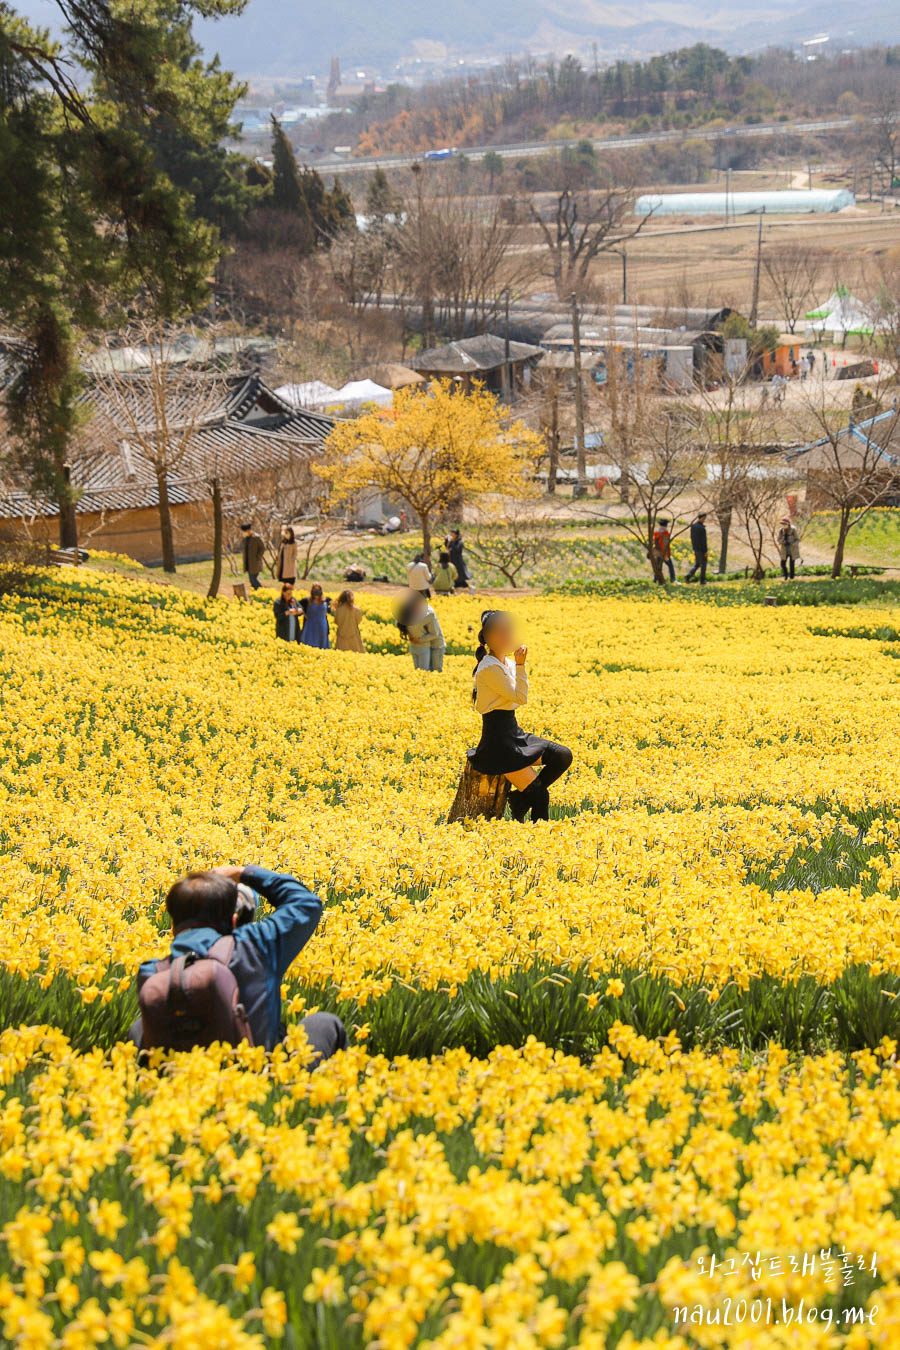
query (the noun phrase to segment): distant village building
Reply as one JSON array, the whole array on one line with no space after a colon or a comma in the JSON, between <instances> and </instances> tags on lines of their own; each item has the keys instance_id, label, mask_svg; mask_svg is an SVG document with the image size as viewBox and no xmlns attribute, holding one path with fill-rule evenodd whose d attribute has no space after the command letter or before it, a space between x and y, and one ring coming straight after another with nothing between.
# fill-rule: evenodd
<instances>
[{"instance_id":1,"label":"distant village building","mask_svg":"<svg viewBox=\"0 0 900 1350\"><path fill-rule=\"evenodd\" d=\"M710 330L698 332L638 326L635 322L595 320L583 321L580 336L583 369L589 369L596 384L606 384L609 358L614 353L626 361L626 370L638 359L656 364L660 383L685 392L697 383L720 378L724 367L725 341L721 333ZM542 347L552 354L573 352L574 340L571 322L556 323L543 334Z\"/></svg>"},{"instance_id":2,"label":"distant village building","mask_svg":"<svg viewBox=\"0 0 900 1350\"><path fill-rule=\"evenodd\" d=\"M468 390L477 380L490 391L502 397L520 391L530 383L531 373L544 354L543 348L522 342L508 341L500 336L485 334L451 342L444 345L423 350L410 361L412 368L427 379L451 379L461 382Z\"/></svg>"},{"instance_id":3,"label":"distant village building","mask_svg":"<svg viewBox=\"0 0 900 1350\"><path fill-rule=\"evenodd\" d=\"M891 408L859 421L853 418L832 438L824 437L806 446L790 451L784 458L799 475L806 475L806 503L813 509L827 509L834 504L834 493L828 491L833 482L839 496L843 494L846 485L861 481L866 485L855 504L864 505L875 500L882 506L900 506L900 409L896 402Z\"/></svg>"},{"instance_id":4,"label":"distant village building","mask_svg":"<svg viewBox=\"0 0 900 1350\"><path fill-rule=\"evenodd\" d=\"M637 198L633 213L638 217L715 215L724 217L728 215L833 213L855 205L853 193L845 189L814 189L809 190L737 191L720 192L658 193L645 194Z\"/></svg>"},{"instance_id":5,"label":"distant village building","mask_svg":"<svg viewBox=\"0 0 900 1350\"><path fill-rule=\"evenodd\" d=\"M258 373L226 379L220 406L210 408L192 425L182 389L166 411L167 430L171 436L188 427L184 450L166 483L180 556L208 556L210 548L210 466L214 464L228 500L229 488L244 498L255 479L320 458L334 422L327 416L294 408L271 390ZM81 436L82 444L72 466L72 480L81 494L76 506L80 535L96 547L127 554L146 564L158 563L161 553L158 510L159 492L155 469L100 382L88 383L84 401L92 413ZM0 535L19 538L23 533L41 541L55 542L58 535L58 512L54 502L33 496L19 486L0 483ZM147 390L147 428L141 438L145 448L157 415ZM123 378L134 381L138 398L146 378L139 371Z\"/></svg>"},{"instance_id":6,"label":"distant village building","mask_svg":"<svg viewBox=\"0 0 900 1350\"><path fill-rule=\"evenodd\" d=\"M803 344L797 334L783 334L778 337L773 348L764 350L761 354L761 374L767 378L777 375L790 379L796 373L801 360Z\"/></svg>"}]
</instances>

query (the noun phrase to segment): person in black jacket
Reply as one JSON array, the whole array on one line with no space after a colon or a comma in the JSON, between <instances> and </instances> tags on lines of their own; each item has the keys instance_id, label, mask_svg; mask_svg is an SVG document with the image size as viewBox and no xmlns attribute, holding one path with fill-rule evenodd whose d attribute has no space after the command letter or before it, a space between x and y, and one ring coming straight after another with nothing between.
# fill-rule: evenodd
<instances>
[{"instance_id":1,"label":"person in black jacket","mask_svg":"<svg viewBox=\"0 0 900 1350\"><path fill-rule=\"evenodd\" d=\"M250 587L257 590L260 586L260 576L264 563L265 546L262 537L253 531L251 523L245 523L240 526L243 539L243 570L248 575Z\"/></svg>"},{"instance_id":2,"label":"person in black jacket","mask_svg":"<svg viewBox=\"0 0 900 1350\"><path fill-rule=\"evenodd\" d=\"M706 527L706 513L700 512L692 524L690 530L690 537L695 559L693 567L689 570L685 577L685 582L690 582L699 570L700 574L700 584L706 584L707 580L708 546L708 539Z\"/></svg>"},{"instance_id":3,"label":"person in black jacket","mask_svg":"<svg viewBox=\"0 0 900 1350\"><path fill-rule=\"evenodd\" d=\"M294 595L293 585L289 583L283 583L279 598L272 604L276 623L276 637L289 642L300 642L301 627L298 618L301 612L295 600Z\"/></svg>"},{"instance_id":4,"label":"person in black jacket","mask_svg":"<svg viewBox=\"0 0 900 1350\"><path fill-rule=\"evenodd\" d=\"M469 589L470 576L464 556L464 546L460 530L457 528L450 531L445 541L445 545L450 557L452 565L456 568L457 574L455 589Z\"/></svg>"}]
</instances>

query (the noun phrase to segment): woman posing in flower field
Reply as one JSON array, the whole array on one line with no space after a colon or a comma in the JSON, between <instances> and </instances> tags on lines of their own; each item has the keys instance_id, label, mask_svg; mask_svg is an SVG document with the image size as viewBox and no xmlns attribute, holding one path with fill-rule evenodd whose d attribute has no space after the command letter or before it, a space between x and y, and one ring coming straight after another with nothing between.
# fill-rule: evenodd
<instances>
[{"instance_id":1,"label":"woman posing in flower field","mask_svg":"<svg viewBox=\"0 0 900 1350\"><path fill-rule=\"evenodd\" d=\"M510 796L510 809L514 819L522 822L530 809L532 822L549 819L549 787L572 765L572 753L567 747L524 732L517 724L515 709L528 701L528 681L525 666L528 648L517 644L512 616L501 610L489 610L482 613L474 676L473 700L477 711L482 714L482 733L479 744L471 754L472 765L479 773L505 776L515 789Z\"/></svg>"},{"instance_id":2,"label":"woman posing in flower field","mask_svg":"<svg viewBox=\"0 0 900 1350\"><path fill-rule=\"evenodd\" d=\"M325 649L329 648L329 633L328 618L331 611L331 601L324 596L322 586L315 582L311 587L309 597L301 598L300 605L304 616L299 642L304 645Z\"/></svg>"}]
</instances>

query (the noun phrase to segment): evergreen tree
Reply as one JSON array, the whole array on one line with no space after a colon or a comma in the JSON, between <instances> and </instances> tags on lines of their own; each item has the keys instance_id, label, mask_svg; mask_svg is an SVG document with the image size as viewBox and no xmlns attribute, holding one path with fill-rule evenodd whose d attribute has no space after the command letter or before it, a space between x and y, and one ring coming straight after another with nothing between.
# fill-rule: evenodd
<instances>
[{"instance_id":1,"label":"evergreen tree","mask_svg":"<svg viewBox=\"0 0 900 1350\"><path fill-rule=\"evenodd\" d=\"M356 215L352 199L349 193L344 187L339 177L335 176L331 193L329 195L329 209L332 220L337 231L341 231L356 228Z\"/></svg>"},{"instance_id":2,"label":"evergreen tree","mask_svg":"<svg viewBox=\"0 0 900 1350\"><path fill-rule=\"evenodd\" d=\"M315 169L305 165L301 172L300 178L304 200L313 228L317 245L327 247L330 243L334 233L334 222L331 212L330 200L322 177Z\"/></svg>"},{"instance_id":3,"label":"evergreen tree","mask_svg":"<svg viewBox=\"0 0 900 1350\"><path fill-rule=\"evenodd\" d=\"M189 187L174 180L187 171L178 146L213 151L238 90L216 64L204 65L190 31L193 12L214 16L241 11L246 0L145 0L139 9L110 6L106 0L80 0L77 6L56 0L66 23L64 47L27 24L0 0L0 205L0 304L4 317L24 338L22 365L6 394L14 466L35 492L53 499L59 509L61 545L72 546L78 541L70 460L78 418L77 344L81 333L114 321L137 296L145 313L168 318L205 301L208 276L220 249L217 229L197 211Z\"/></svg>"},{"instance_id":4,"label":"evergreen tree","mask_svg":"<svg viewBox=\"0 0 900 1350\"><path fill-rule=\"evenodd\" d=\"M386 229L390 223L395 223L402 210L402 201L399 196L393 189L383 167L377 167L367 185L365 210L370 229Z\"/></svg>"},{"instance_id":5,"label":"evergreen tree","mask_svg":"<svg viewBox=\"0 0 900 1350\"><path fill-rule=\"evenodd\" d=\"M309 218L310 214L305 186L294 152L282 127L273 114L271 119L272 133L272 154L273 158L271 204L275 209Z\"/></svg>"}]
</instances>

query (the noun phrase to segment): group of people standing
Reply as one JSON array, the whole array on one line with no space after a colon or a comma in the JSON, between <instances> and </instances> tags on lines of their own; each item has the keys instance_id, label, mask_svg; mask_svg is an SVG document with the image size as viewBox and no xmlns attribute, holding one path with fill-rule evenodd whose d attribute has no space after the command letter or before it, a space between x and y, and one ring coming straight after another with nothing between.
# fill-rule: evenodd
<instances>
[{"instance_id":1,"label":"group of people standing","mask_svg":"<svg viewBox=\"0 0 900 1350\"><path fill-rule=\"evenodd\" d=\"M424 553L418 553L407 567L408 594L397 611L397 625L401 636L407 641L414 669L442 672L446 644L438 616L431 602L432 595L450 595L456 590L469 589L470 576L466 562L461 532L455 528L447 536L433 572Z\"/></svg>"},{"instance_id":2,"label":"group of people standing","mask_svg":"<svg viewBox=\"0 0 900 1350\"><path fill-rule=\"evenodd\" d=\"M444 549L439 553L437 567L432 571L423 553L418 553L407 567L407 582L410 589L430 598L433 588L436 594L451 594L456 590L470 589L470 577L465 556L464 543L459 529L453 529L444 539Z\"/></svg>"},{"instance_id":3,"label":"group of people standing","mask_svg":"<svg viewBox=\"0 0 900 1350\"><path fill-rule=\"evenodd\" d=\"M318 583L312 584L308 597L295 598L294 581L284 581L280 593L273 605L276 627L276 637L286 641L321 649L328 649L331 645L330 620L334 630L334 646L336 650L363 652L365 648L360 630L361 610L355 603L354 593L349 590L342 591L334 605Z\"/></svg>"},{"instance_id":4,"label":"group of people standing","mask_svg":"<svg viewBox=\"0 0 900 1350\"><path fill-rule=\"evenodd\" d=\"M297 576L297 544L293 527L285 526L282 530L275 568L276 579L281 582L280 594L273 603L276 637L285 641L322 649L330 648L333 627L335 649L359 652L366 650L360 632L361 609L356 605L353 591L343 590L334 606L319 583L312 584L308 596L297 598L295 592ZM243 538L243 566L252 589L259 589L265 556L265 544L260 535L254 532L250 522L240 525Z\"/></svg>"},{"instance_id":5,"label":"group of people standing","mask_svg":"<svg viewBox=\"0 0 900 1350\"><path fill-rule=\"evenodd\" d=\"M695 561L683 579L689 584L699 572L699 583L704 586L707 582L709 544L706 524L707 512L699 512L690 526L690 539ZM786 515L781 521L776 537L781 569L784 580L794 579L800 555L800 536L791 518ZM663 569L667 571L670 581L676 581L675 565L672 556L672 539L669 519L659 518L653 537L653 552L659 568L656 578L662 584L664 580Z\"/></svg>"},{"instance_id":6,"label":"group of people standing","mask_svg":"<svg viewBox=\"0 0 900 1350\"><path fill-rule=\"evenodd\" d=\"M459 529L454 529L446 537L433 572L423 552L416 555L407 567L408 595L398 610L397 623L400 634L407 641L414 669L442 672L446 644L437 614L431 603L432 594L449 595L456 590L469 589L470 577L464 553L464 543Z\"/></svg>"}]
</instances>

